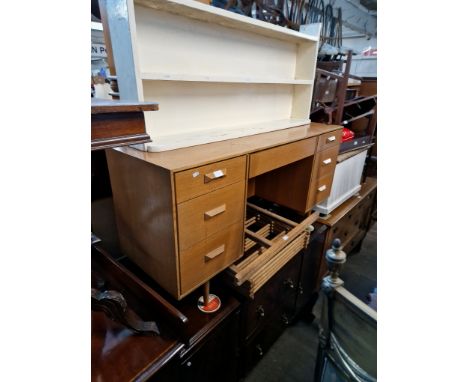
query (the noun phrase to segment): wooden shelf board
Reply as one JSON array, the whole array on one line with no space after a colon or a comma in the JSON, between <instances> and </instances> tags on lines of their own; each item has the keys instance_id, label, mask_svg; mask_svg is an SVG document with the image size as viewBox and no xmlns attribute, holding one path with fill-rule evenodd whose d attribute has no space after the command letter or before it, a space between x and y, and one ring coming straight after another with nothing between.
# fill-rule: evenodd
<instances>
[{"instance_id":1,"label":"wooden shelf board","mask_svg":"<svg viewBox=\"0 0 468 382\"><path fill-rule=\"evenodd\" d=\"M235 83L239 83L280 84L307 85L313 85L314 80L302 79L267 78L249 77L222 76L204 75L180 74L156 73L142 72L139 77L143 80L151 80L174 81L201 82L210 82Z\"/></svg>"},{"instance_id":2,"label":"wooden shelf board","mask_svg":"<svg viewBox=\"0 0 468 382\"><path fill-rule=\"evenodd\" d=\"M235 126L225 127L227 128L208 129L203 131L185 132L179 134L175 134L162 136L152 136L153 142L146 145L146 150L150 152L157 152L171 150L203 144L258 134L304 125L310 123L309 119L292 119L287 119L268 121L260 123L250 124L246 124Z\"/></svg>"},{"instance_id":3,"label":"wooden shelf board","mask_svg":"<svg viewBox=\"0 0 468 382\"><path fill-rule=\"evenodd\" d=\"M187 17L236 29L243 30L255 33L280 40L301 43L299 42L313 41L317 42L318 38L283 27L255 19L196 1L190 0L135 0L135 4Z\"/></svg>"}]
</instances>

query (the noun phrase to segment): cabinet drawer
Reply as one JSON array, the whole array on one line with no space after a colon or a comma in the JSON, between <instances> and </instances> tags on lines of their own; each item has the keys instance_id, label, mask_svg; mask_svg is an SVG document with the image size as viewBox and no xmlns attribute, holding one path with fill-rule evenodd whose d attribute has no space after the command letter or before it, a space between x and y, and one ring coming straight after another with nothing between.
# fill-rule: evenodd
<instances>
[{"instance_id":1,"label":"cabinet drawer","mask_svg":"<svg viewBox=\"0 0 468 382\"><path fill-rule=\"evenodd\" d=\"M242 156L231 159L210 164L203 166L180 172L175 174L176 203L180 203L215 190L240 181L245 179L246 156Z\"/></svg>"},{"instance_id":2,"label":"cabinet drawer","mask_svg":"<svg viewBox=\"0 0 468 382\"><path fill-rule=\"evenodd\" d=\"M317 150L320 151L335 145L340 145L342 136L342 131L341 129L332 132L320 135L318 142Z\"/></svg>"},{"instance_id":3,"label":"cabinet drawer","mask_svg":"<svg viewBox=\"0 0 468 382\"><path fill-rule=\"evenodd\" d=\"M317 138L315 137L314 137L290 143L280 146L250 154L249 178L252 178L262 174L308 157L314 155L316 150Z\"/></svg>"},{"instance_id":4,"label":"cabinet drawer","mask_svg":"<svg viewBox=\"0 0 468 382\"><path fill-rule=\"evenodd\" d=\"M335 169L337 160L338 153L340 146L336 145L322 151L317 154L318 168L318 176L319 178L329 174L333 174Z\"/></svg>"},{"instance_id":5,"label":"cabinet drawer","mask_svg":"<svg viewBox=\"0 0 468 382\"><path fill-rule=\"evenodd\" d=\"M179 242L179 249L184 250L205 239L215 233L225 229L232 224L243 222L244 212L244 202L245 182L241 181L182 203L177 206Z\"/></svg>"},{"instance_id":6,"label":"cabinet drawer","mask_svg":"<svg viewBox=\"0 0 468 382\"><path fill-rule=\"evenodd\" d=\"M222 231L215 234L186 250L180 251L180 273L181 295L185 295L230 265L242 255L243 235L243 222L239 222Z\"/></svg>"},{"instance_id":7,"label":"cabinet drawer","mask_svg":"<svg viewBox=\"0 0 468 382\"><path fill-rule=\"evenodd\" d=\"M330 194L334 174L332 173L321 177L316 181L314 186L312 186L312 191L314 194L314 205L322 201L327 198Z\"/></svg>"}]
</instances>

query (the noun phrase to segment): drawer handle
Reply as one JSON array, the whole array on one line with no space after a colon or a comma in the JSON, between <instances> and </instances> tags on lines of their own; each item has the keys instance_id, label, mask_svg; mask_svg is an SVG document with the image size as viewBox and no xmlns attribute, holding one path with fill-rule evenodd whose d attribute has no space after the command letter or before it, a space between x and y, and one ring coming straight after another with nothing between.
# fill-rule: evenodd
<instances>
[{"instance_id":1,"label":"drawer handle","mask_svg":"<svg viewBox=\"0 0 468 382\"><path fill-rule=\"evenodd\" d=\"M217 248L205 255L205 261L209 261L213 259L221 254L225 251L225 246L224 244Z\"/></svg>"},{"instance_id":2,"label":"drawer handle","mask_svg":"<svg viewBox=\"0 0 468 382\"><path fill-rule=\"evenodd\" d=\"M331 163L332 162L331 158L328 158L324 160L323 163L325 165L327 165Z\"/></svg>"},{"instance_id":3,"label":"drawer handle","mask_svg":"<svg viewBox=\"0 0 468 382\"><path fill-rule=\"evenodd\" d=\"M259 305L256 310L257 315L261 318L265 316L265 312L263 306L261 305Z\"/></svg>"},{"instance_id":4,"label":"drawer handle","mask_svg":"<svg viewBox=\"0 0 468 382\"><path fill-rule=\"evenodd\" d=\"M319 187L318 190L320 192L325 191L327 187L326 185L323 185Z\"/></svg>"},{"instance_id":5,"label":"drawer handle","mask_svg":"<svg viewBox=\"0 0 468 382\"><path fill-rule=\"evenodd\" d=\"M329 142L332 142L336 140L336 138L334 135L327 138L328 143Z\"/></svg>"},{"instance_id":6,"label":"drawer handle","mask_svg":"<svg viewBox=\"0 0 468 382\"><path fill-rule=\"evenodd\" d=\"M226 211L226 204L224 204L222 205L217 207L204 213L205 220L211 219L212 218Z\"/></svg>"},{"instance_id":7,"label":"drawer handle","mask_svg":"<svg viewBox=\"0 0 468 382\"><path fill-rule=\"evenodd\" d=\"M227 169L220 169L204 175L204 183L208 183L214 180L222 178L226 176L227 174Z\"/></svg>"}]
</instances>

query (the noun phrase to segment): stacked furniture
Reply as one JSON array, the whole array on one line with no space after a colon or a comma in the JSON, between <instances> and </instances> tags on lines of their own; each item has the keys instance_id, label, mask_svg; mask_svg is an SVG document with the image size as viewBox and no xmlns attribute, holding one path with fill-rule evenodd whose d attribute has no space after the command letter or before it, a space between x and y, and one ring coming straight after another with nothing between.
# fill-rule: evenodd
<instances>
[{"instance_id":1,"label":"stacked furniture","mask_svg":"<svg viewBox=\"0 0 468 382\"><path fill-rule=\"evenodd\" d=\"M115 67L121 100L156 101L161 105L157 114L143 111L150 142L106 150L104 162L108 168L120 257L112 266L131 274L143 289L156 291L180 320L173 329L181 347L174 342L163 352L169 359L139 366L132 378L166 380L234 380L246 374L290 322L313 303L318 287L317 282L328 226L318 224L319 214L313 209L330 195L342 134L341 125L309 123L318 39L317 38L189 0L100 0L101 10L108 49L112 54L110 67ZM210 317L197 309L201 286L206 291L209 282L221 301L221 308ZM149 304L149 309L134 308L143 320L160 322L160 311ZM129 284L106 275L117 289L124 290ZM138 289L130 289L132 305L139 304ZM219 354L216 369L207 361ZM124 345L119 351L131 351Z\"/></svg>"},{"instance_id":2,"label":"stacked furniture","mask_svg":"<svg viewBox=\"0 0 468 382\"><path fill-rule=\"evenodd\" d=\"M324 246L325 249L330 248L334 239L341 238L343 249L348 254L355 250L359 251L363 241L373 222L372 215L376 208L377 188L377 182L375 178L368 177L362 185L360 192L354 195L335 209L328 215L319 219L317 223L319 227L321 226L326 227L326 236ZM327 272L326 262L322 259L320 266L319 276L317 282L323 278Z\"/></svg>"},{"instance_id":3,"label":"stacked furniture","mask_svg":"<svg viewBox=\"0 0 468 382\"><path fill-rule=\"evenodd\" d=\"M158 153L147 153L127 147L107 151L107 156L114 201L116 221L122 250L177 299L181 299L236 261L251 255L250 266L237 265L230 269L239 285L245 282L249 283L272 261L296 254L307 245L302 234L318 217L316 213L308 216L315 205L328 196L333 177L332 169L335 164L341 131L338 126L312 124L299 127L214 143ZM291 230L278 237L270 239L245 227L247 198L255 196L288 207L306 216L299 224L290 222ZM244 231L250 240L269 247L262 257L250 251L249 242L244 243ZM272 276L278 267L266 275ZM296 251L289 251L292 245Z\"/></svg>"}]
</instances>

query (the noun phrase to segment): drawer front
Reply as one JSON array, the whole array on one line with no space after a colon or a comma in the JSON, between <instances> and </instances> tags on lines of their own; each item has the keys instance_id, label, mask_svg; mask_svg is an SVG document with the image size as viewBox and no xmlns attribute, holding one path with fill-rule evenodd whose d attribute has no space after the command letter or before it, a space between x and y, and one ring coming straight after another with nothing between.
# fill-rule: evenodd
<instances>
[{"instance_id":1,"label":"drawer front","mask_svg":"<svg viewBox=\"0 0 468 382\"><path fill-rule=\"evenodd\" d=\"M280 146L254 153L250 155L249 178L252 178L267 172L281 167L313 155L316 151L317 138L315 137L314 137L290 143Z\"/></svg>"},{"instance_id":2,"label":"drawer front","mask_svg":"<svg viewBox=\"0 0 468 382\"><path fill-rule=\"evenodd\" d=\"M214 163L184 171L175 174L176 203L180 203L234 183L245 180L246 156L242 156L231 159Z\"/></svg>"},{"instance_id":3,"label":"drawer front","mask_svg":"<svg viewBox=\"0 0 468 382\"><path fill-rule=\"evenodd\" d=\"M329 174L319 178L315 183L315 184L312 189L314 203L312 204L314 205L322 201L327 198L330 194L332 184L333 180L333 173L332 173L330 174Z\"/></svg>"},{"instance_id":4,"label":"drawer front","mask_svg":"<svg viewBox=\"0 0 468 382\"><path fill-rule=\"evenodd\" d=\"M349 240L349 238L355 235L359 230L362 223L362 214L355 208L346 215L338 222L331 228L332 239L339 238L343 242Z\"/></svg>"},{"instance_id":5,"label":"drawer front","mask_svg":"<svg viewBox=\"0 0 468 382\"><path fill-rule=\"evenodd\" d=\"M337 160L338 153L340 146L336 145L326 149L317 154L318 168L318 178L322 177L326 175L333 174L335 169Z\"/></svg>"},{"instance_id":6,"label":"drawer front","mask_svg":"<svg viewBox=\"0 0 468 382\"><path fill-rule=\"evenodd\" d=\"M324 150L330 147L337 145L339 146L341 142L342 134L342 129L334 131L333 132L320 135L318 142L318 145L317 150L320 151Z\"/></svg>"},{"instance_id":7,"label":"drawer front","mask_svg":"<svg viewBox=\"0 0 468 382\"><path fill-rule=\"evenodd\" d=\"M181 295L185 295L230 265L242 255L243 249L243 230L244 224L241 222L233 225L221 232L215 234L190 248L186 250L180 251L180 273Z\"/></svg>"},{"instance_id":8,"label":"drawer front","mask_svg":"<svg viewBox=\"0 0 468 382\"><path fill-rule=\"evenodd\" d=\"M244 215L244 202L245 182L243 181L225 187L182 203L177 206L179 242L179 250L184 250L205 239L215 233L225 229L235 223L242 223Z\"/></svg>"}]
</instances>

